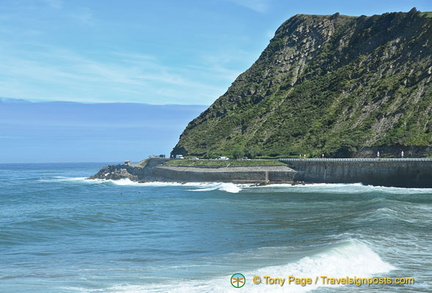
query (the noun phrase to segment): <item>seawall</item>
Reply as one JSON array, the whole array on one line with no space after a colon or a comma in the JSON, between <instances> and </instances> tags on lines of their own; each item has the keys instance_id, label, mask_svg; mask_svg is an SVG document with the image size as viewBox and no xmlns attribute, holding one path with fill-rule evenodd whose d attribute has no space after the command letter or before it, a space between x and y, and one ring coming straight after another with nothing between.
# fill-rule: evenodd
<instances>
[{"instance_id":1,"label":"seawall","mask_svg":"<svg viewBox=\"0 0 432 293\"><path fill-rule=\"evenodd\" d=\"M189 182L222 182L243 183L262 184L293 183L296 172L286 166L268 166L234 167L209 168L197 167L181 167L159 166L153 169L153 174L157 177L162 178L166 181Z\"/></svg>"},{"instance_id":2,"label":"seawall","mask_svg":"<svg viewBox=\"0 0 432 293\"><path fill-rule=\"evenodd\" d=\"M355 183L360 182L367 185L407 187L432 188L432 159L416 159L412 158L398 159L361 159L354 158L350 159L283 159L279 160L298 172L295 177L295 181L303 181L307 183Z\"/></svg>"},{"instance_id":3,"label":"seawall","mask_svg":"<svg viewBox=\"0 0 432 293\"><path fill-rule=\"evenodd\" d=\"M345 159L279 159L288 166L259 166L237 167L187 167L163 165L168 159L161 159L156 158L147 160L143 164L131 165L122 164L106 166L89 179L111 179L116 180L125 178L140 182L158 181L169 182L223 182L265 184L290 183L300 182L311 183L362 183L368 185L419 188L432 188L432 159L414 159L410 158L402 159L359 159L355 158Z\"/></svg>"},{"instance_id":4,"label":"seawall","mask_svg":"<svg viewBox=\"0 0 432 293\"><path fill-rule=\"evenodd\" d=\"M163 165L170 159L152 158L135 165L130 165L122 164L105 166L96 174L90 177L90 179L98 179L117 180L126 178L133 181L142 182L158 181L167 182L226 182L239 183L260 184L293 183L296 172L287 166L282 165L274 166L259 166L237 167L203 167L175 166Z\"/></svg>"}]
</instances>

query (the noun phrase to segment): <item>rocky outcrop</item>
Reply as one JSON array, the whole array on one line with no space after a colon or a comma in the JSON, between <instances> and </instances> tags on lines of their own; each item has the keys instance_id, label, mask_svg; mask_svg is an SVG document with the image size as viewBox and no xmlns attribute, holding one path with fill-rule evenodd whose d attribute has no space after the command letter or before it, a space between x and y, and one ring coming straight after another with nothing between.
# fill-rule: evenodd
<instances>
[{"instance_id":1,"label":"rocky outcrop","mask_svg":"<svg viewBox=\"0 0 432 293\"><path fill-rule=\"evenodd\" d=\"M129 179L133 181L141 182L152 181L163 181L153 175L153 169L170 159L158 158L152 158L143 161L137 164L132 165L128 164L109 165L102 168L98 173L88 178L91 179L118 180L121 179Z\"/></svg>"},{"instance_id":2,"label":"rocky outcrop","mask_svg":"<svg viewBox=\"0 0 432 293\"><path fill-rule=\"evenodd\" d=\"M320 156L322 152L331 157L346 157L359 155L362 150L379 147L396 148L416 148L418 155L428 155L428 146L432 145L432 19L429 14L412 9L409 13L389 13L381 15L353 17L336 14L327 16L313 15L296 15L282 24L269 44L255 63L235 80L224 95L219 98L204 112L187 126L171 154L203 156L218 155L232 156L234 150L240 149L248 156L288 156L307 153L311 156Z\"/></svg>"},{"instance_id":3,"label":"rocky outcrop","mask_svg":"<svg viewBox=\"0 0 432 293\"><path fill-rule=\"evenodd\" d=\"M121 164L123 165L110 165L103 167L98 173L88 178L91 179L97 179L112 180L129 179L133 181L139 181L139 176L138 176L136 171L141 171L144 169L141 167L132 167L125 165ZM130 174L132 173L130 172L134 173L136 174Z\"/></svg>"}]
</instances>

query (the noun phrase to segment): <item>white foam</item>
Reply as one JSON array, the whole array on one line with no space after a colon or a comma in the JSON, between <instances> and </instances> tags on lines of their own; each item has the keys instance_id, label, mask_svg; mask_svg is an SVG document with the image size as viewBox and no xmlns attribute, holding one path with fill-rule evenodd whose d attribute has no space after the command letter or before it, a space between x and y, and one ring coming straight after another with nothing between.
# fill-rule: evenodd
<instances>
[{"instance_id":1,"label":"white foam","mask_svg":"<svg viewBox=\"0 0 432 293\"><path fill-rule=\"evenodd\" d=\"M242 190L239 186L232 183L222 183L220 188L218 189L224 191L231 193L238 193Z\"/></svg>"},{"instance_id":2,"label":"white foam","mask_svg":"<svg viewBox=\"0 0 432 293\"><path fill-rule=\"evenodd\" d=\"M370 277L376 274L389 272L395 268L393 266L383 261L380 256L364 243L356 240L349 240L329 249L309 257L305 257L293 264L290 264L282 268L292 274L305 277L312 276L346 277L347 276Z\"/></svg>"},{"instance_id":3,"label":"white foam","mask_svg":"<svg viewBox=\"0 0 432 293\"><path fill-rule=\"evenodd\" d=\"M366 185L365 188L367 188L372 191L378 191L386 193L403 195L404 194L414 194L412 193L419 194L428 194L432 193L432 188L412 188L398 187L394 187L376 186Z\"/></svg>"},{"instance_id":4,"label":"white foam","mask_svg":"<svg viewBox=\"0 0 432 293\"><path fill-rule=\"evenodd\" d=\"M394 269L393 266L383 261L378 254L373 251L369 246L362 242L355 240L349 240L291 263L285 265L265 267L254 271L242 272L246 278L246 285L240 290L232 287L229 280L231 276L226 276L203 281L179 280L175 282L165 282L157 284L152 284L140 286L133 285L123 285L110 288L115 292L125 292L129 293L150 292L220 292L252 292L306 292L317 289L324 286L333 288L338 285L323 285L321 276L326 276L329 278L343 278L347 277L354 278L366 278L374 276L380 276ZM288 285L286 280L284 286L263 284L257 285L253 284L252 279L255 276L260 276L264 282L264 276L269 276L275 278L286 278L289 276L294 276L300 278L312 278L314 284L317 276L318 278L317 284L308 285L303 287L299 285L292 284Z\"/></svg>"},{"instance_id":5,"label":"white foam","mask_svg":"<svg viewBox=\"0 0 432 293\"><path fill-rule=\"evenodd\" d=\"M231 183L209 183L205 184L201 184L198 189L194 189L189 191L199 191L201 192L219 190L224 191L230 193L239 193L242 189L244 186Z\"/></svg>"},{"instance_id":6,"label":"white foam","mask_svg":"<svg viewBox=\"0 0 432 293\"><path fill-rule=\"evenodd\" d=\"M106 180L116 185L125 186L139 186L141 183L133 181L127 178L123 179L115 180Z\"/></svg>"},{"instance_id":7,"label":"white foam","mask_svg":"<svg viewBox=\"0 0 432 293\"><path fill-rule=\"evenodd\" d=\"M176 186L184 186L198 188L189 190L190 191L209 191L218 190L225 191L231 193L237 193L242 190L240 186L230 183L212 183L190 182L186 183L172 182L149 182L141 183L132 181L129 179L122 179L118 180L106 180L116 185L120 185L124 186L128 185L135 186L159 187Z\"/></svg>"},{"instance_id":8,"label":"white foam","mask_svg":"<svg viewBox=\"0 0 432 293\"><path fill-rule=\"evenodd\" d=\"M239 193L242 189L242 185L238 185L231 183L217 183L195 182L189 182L185 183L175 182L139 182L133 181L127 178L125 179L113 180L97 179L95 180L105 182L109 182L116 185L123 186L130 186L153 187L161 187L178 186L182 186L193 187L197 189L191 189L188 191L208 191L219 190L231 193Z\"/></svg>"},{"instance_id":9,"label":"white foam","mask_svg":"<svg viewBox=\"0 0 432 293\"><path fill-rule=\"evenodd\" d=\"M193 187L197 189L192 189L189 191L208 191L219 190L224 191L230 193L237 193L241 191L242 187L251 186L249 185L244 185L229 183L218 183L196 182L189 182L185 183L179 182L161 182L157 181L153 182L139 182L133 181L127 178L117 180L107 179L89 179L86 177L70 177L56 176L51 178L45 179L39 179L40 182L77 182L89 184L96 184L107 183L116 185L121 186L130 186L153 187L158 187L181 186Z\"/></svg>"},{"instance_id":10,"label":"white foam","mask_svg":"<svg viewBox=\"0 0 432 293\"><path fill-rule=\"evenodd\" d=\"M348 194L359 193L365 193L365 186L360 183L354 183L350 184L338 183L331 184L323 183L317 183L315 184L296 185L288 184L274 184L262 186L254 186L250 188L254 189L258 189L256 190L265 189L267 193L267 191L276 192L285 192L308 193L322 193L343 194L350 193Z\"/></svg>"},{"instance_id":11,"label":"white foam","mask_svg":"<svg viewBox=\"0 0 432 293\"><path fill-rule=\"evenodd\" d=\"M96 179L95 180L89 179L86 177L69 177L59 176L55 176L51 178L40 179L37 181L42 182L77 182L91 184L99 184L107 181L104 180Z\"/></svg>"},{"instance_id":12,"label":"white foam","mask_svg":"<svg viewBox=\"0 0 432 293\"><path fill-rule=\"evenodd\" d=\"M272 189L275 191L289 191L303 193L325 192L338 193L348 193L350 194L357 193L376 192L394 194L411 194L415 193L428 194L432 193L432 188L413 188L391 187L377 186L369 185L365 185L361 183L317 183L313 184L298 185L286 184L274 184L263 186L253 187L251 188L266 189Z\"/></svg>"},{"instance_id":13,"label":"white foam","mask_svg":"<svg viewBox=\"0 0 432 293\"><path fill-rule=\"evenodd\" d=\"M284 184L274 184L262 186L257 186L249 184L244 184L224 183L218 182L214 183L210 182L150 182L138 182L127 179L112 180L110 179L89 179L86 177L73 177L56 176L49 178L39 179L38 182L80 182L90 184L110 183L115 185L124 186L148 186L155 187L178 186L182 186L197 187L193 191L208 191L219 190L231 193L238 193L246 188L251 190L256 189L270 189L276 192L284 192L315 193L327 192L344 194L345 193L352 194L370 192L377 192L402 195L405 194L428 194L432 193L432 188L411 188L389 187L366 185L359 183L321 183L300 185Z\"/></svg>"}]
</instances>

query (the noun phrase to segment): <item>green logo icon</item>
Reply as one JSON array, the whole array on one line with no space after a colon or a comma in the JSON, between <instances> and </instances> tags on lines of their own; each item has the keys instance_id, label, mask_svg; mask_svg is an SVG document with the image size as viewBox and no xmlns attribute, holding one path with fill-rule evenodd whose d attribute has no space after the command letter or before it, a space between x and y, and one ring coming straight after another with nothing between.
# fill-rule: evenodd
<instances>
[{"instance_id":1,"label":"green logo icon","mask_svg":"<svg viewBox=\"0 0 432 293\"><path fill-rule=\"evenodd\" d=\"M232 275L230 280L231 284L234 288L242 288L246 283L246 279L244 275L240 273L236 273Z\"/></svg>"}]
</instances>

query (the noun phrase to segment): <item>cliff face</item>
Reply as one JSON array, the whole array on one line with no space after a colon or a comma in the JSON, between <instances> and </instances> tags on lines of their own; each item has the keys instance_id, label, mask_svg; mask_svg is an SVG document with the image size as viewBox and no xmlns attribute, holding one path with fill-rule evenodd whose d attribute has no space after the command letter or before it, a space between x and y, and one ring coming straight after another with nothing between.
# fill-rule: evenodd
<instances>
[{"instance_id":1,"label":"cliff face","mask_svg":"<svg viewBox=\"0 0 432 293\"><path fill-rule=\"evenodd\" d=\"M378 16L349 17L336 14L331 16L297 15L282 24L269 44L255 63L235 80L231 87L204 112L187 126L171 154L207 156L220 155L232 155L236 151L252 157L257 155L276 156L285 156L306 153L314 156L325 152L328 156L352 156L362 151L376 147L388 147L396 149L409 146L427 149L432 143L432 87L430 82L432 75L432 18L414 9L407 13L390 13Z\"/></svg>"}]
</instances>

